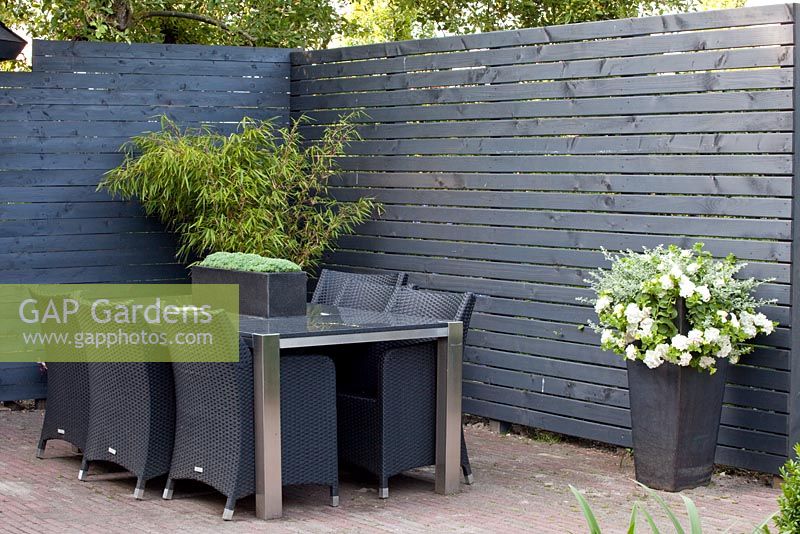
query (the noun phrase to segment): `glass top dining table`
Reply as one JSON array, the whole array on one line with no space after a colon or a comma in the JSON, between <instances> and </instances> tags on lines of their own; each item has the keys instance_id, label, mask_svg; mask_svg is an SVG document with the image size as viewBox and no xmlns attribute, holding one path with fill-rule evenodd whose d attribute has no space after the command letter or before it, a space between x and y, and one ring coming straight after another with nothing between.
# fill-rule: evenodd
<instances>
[{"instance_id":1,"label":"glass top dining table","mask_svg":"<svg viewBox=\"0 0 800 534\"><path fill-rule=\"evenodd\" d=\"M451 494L459 491L461 416L461 396L463 333L463 324L458 321L449 322L436 319L315 304L308 304L306 315L268 318L240 315L239 324L240 334L253 349L255 400L256 467L256 515L262 519L280 518L282 514L280 409L280 350L285 349L408 340L434 340L437 344L435 492L442 494Z\"/></svg>"}]
</instances>

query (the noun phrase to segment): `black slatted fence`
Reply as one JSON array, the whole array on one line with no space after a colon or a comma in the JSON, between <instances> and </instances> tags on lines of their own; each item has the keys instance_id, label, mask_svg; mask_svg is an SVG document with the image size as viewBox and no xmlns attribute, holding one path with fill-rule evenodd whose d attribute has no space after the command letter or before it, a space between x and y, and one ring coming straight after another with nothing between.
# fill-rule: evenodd
<instances>
[{"instance_id":1,"label":"black slatted fence","mask_svg":"<svg viewBox=\"0 0 800 534\"><path fill-rule=\"evenodd\" d=\"M427 287L480 292L465 355L465 412L625 446L631 445L626 373L620 357L600 351L596 334L580 328L594 313L575 298L591 296L584 283L588 270L607 265L599 248L618 250L673 243L687 247L699 240L720 257L732 252L750 263L744 274L775 279L760 292L778 302L767 311L783 326L752 356L730 373L717 458L722 463L774 472L787 456L790 395L798 396L791 375L792 208L794 103L794 20L792 6L778 6L601 22L292 54L292 113L313 116L319 123L304 129L309 138L318 138L324 125L351 111L362 111L361 142L354 143L341 163L347 172L334 191L340 199L374 196L386 206L384 214L343 240L328 264L367 270L400 269L412 272L411 281ZM800 417L800 407L795 400L793 417Z\"/></svg>"},{"instance_id":2,"label":"black slatted fence","mask_svg":"<svg viewBox=\"0 0 800 534\"><path fill-rule=\"evenodd\" d=\"M160 129L160 116L165 114L185 127L205 125L223 132L232 130L243 117L287 121L289 109L289 50L257 48L35 41L33 49L33 73L0 73L0 283L186 282L186 267L175 260L175 238L155 221L146 218L136 203L118 201L95 189L103 174L123 161L119 147L134 134ZM39 372L34 364L0 364L0 401L45 395Z\"/></svg>"}]
</instances>

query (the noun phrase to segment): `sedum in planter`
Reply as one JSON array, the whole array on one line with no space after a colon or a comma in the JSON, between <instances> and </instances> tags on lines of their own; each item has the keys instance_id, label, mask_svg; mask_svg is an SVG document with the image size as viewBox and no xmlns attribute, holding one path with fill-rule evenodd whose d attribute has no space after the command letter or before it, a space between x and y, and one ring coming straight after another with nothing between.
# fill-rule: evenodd
<instances>
[{"instance_id":1,"label":"sedum in planter","mask_svg":"<svg viewBox=\"0 0 800 534\"><path fill-rule=\"evenodd\" d=\"M192 267L192 284L235 284L239 286L239 313L246 315L269 317L303 315L306 309L307 276L296 263L284 259L263 257L258 254L218 252L210 255Z\"/></svg>"},{"instance_id":2,"label":"sedum in planter","mask_svg":"<svg viewBox=\"0 0 800 534\"><path fill-rule=\"evenodd\" d=\"M216 252L208 256L196 265L209 268L268 273L273 272L297 272L302 270L299 265L286 259L278 258L269 258L254 254L237 252L233 253L227 252Z\"/></svg>"}]
</instances>

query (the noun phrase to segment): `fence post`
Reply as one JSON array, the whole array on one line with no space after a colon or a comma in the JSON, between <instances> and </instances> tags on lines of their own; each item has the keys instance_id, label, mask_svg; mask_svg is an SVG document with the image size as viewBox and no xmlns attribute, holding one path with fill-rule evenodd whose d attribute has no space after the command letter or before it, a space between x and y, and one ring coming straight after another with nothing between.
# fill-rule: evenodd
<instances>
[{"instance_id":1,"label":"fence post","mask_svg":"<svg viewBox=\"0 0 800 534\"><path fill-rule=\"evenodd\" d=\"M800 103L800 69L799 62L795 59L793 67L793 157L792 182L791 261L791 294L790 298L791 314L790 391L788 401L788 445L787 456L791 456L793 445L800 441L800 114L798 110ZM795 55L797 48L797 44L800 40L800 26L798 22L798 14L800 10L797 3L791 5Z\"/></svg>"}]
</instances>

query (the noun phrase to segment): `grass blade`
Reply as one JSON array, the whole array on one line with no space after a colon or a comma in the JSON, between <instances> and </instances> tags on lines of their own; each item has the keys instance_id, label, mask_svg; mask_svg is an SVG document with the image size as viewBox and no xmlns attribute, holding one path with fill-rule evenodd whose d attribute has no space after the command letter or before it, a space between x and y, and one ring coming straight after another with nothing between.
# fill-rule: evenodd
<instances>
[{"instance_id":1,"label":"grass blade","mask_svg":"<svg viewBox=\"0 0 800 534\"><path fill-rule=\"evenodd\" d=\"M754 528L752 534L770 534L771 532L769 525L775 518L778 514L778 512L775 512L763 520L758 526Z\"/></svg>"},{"instance_id":2,"label":"grass blade","mask_svg":"<svg viewBox=\"0 0 800 534\"><path fill-rule=\"evenodd\" d=\"M702 534L702 528L699 514L697 509L693 501L688 497L681 495L681 499L682 498L686 507L690 523L691 534Z\"/></svg>"},{"instance_id":3,"label":"grass blade","mask_svg":"<svg viewBox=\"0 0 800 534\"><path fill-rule=\"evenodd\" d=\"M646 520L650 527L653 534L661 534L652 516L646 508L642 507L641 510Z\"/></svg>"},{"instance_id":4,"label":"grass blade","mask_svg":"<svg viewBox=\"0 0 800 534\"><path fill-rule=\"evenodd\" d=\"M602 534L601 530L588 502L574 486L570 485L568 486L579 503L590 530L590 534Z\"/></svg>"},{"instance_id":5,"label":"grass blade","mask_svg":"<svg viewBox=\"0 0 800 534\"><path fill-rule=\"evenodd\" d=\"M676 534L685 534L684 530L674 513L664 499L653 490L641 483L636 482L647 491L650 495L661 507L665 512L672 523L676 531Z\"/></svg>"},{"instance_id":6,"label":"grass blade","mask_svg":"<svg viewBox=\"0 0 800 534\"><path fill-rule=\"evenodd\" d=\"M639 503L635 502L632 508L631 513L628 530L627 529L627 534L635 534L637 518Z\"/></svg>"}]
</instances>

